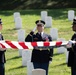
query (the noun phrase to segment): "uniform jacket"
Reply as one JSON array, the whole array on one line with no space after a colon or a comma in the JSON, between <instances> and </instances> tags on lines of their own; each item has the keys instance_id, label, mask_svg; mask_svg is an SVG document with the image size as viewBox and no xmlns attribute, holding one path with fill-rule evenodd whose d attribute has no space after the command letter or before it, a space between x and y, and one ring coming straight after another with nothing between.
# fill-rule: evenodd
<instances>
[{"instance_id":1,"label":"uniform jacket","mask_svg":"<svg viewBox=\"0 0 76 75\"><path fill-rule=\"evenodd\" d=\"M51 48L52 49L43 50L39 51L41 50L33 49L32 54L31 61L34 62L47 62L52 61L52 58L50 57L53 57L53 49ZM49 39L47 40L52 41L52 38L50 37L51 36L44 33L43 34L43 38L38 34L40 33L38 33L31 35L27 35L27 37L25 39L26 42L30 42L37 41L35 42L40 41L46 41L46 39Z\"/></svg>"},{"instance_id":2,"label":"uniform jacket","mask_svg":"<svg viewBox=\"0 0 76 75\"><path fill-rule=\"evenodd\" d=\"M69 51L68 62L68 66L70 67L74 67L76 70L76 44L74 44L73 43L72 48L68 48L67 50ZM76 41L76 34L74 34L71 39L71 40Z\"/></svg>"},{"instance_id":3,"label":"uniform jacket","mask_svg":"<svg viewBox=\"0 0 76 75\"><path fill-rule=\"evenodd\" d=\"M5 63L6 62L5 59L5 51L0 51L0 63ZM2 34L0 34L0 40L4 40Z\"/></svg>"}]
</instances>

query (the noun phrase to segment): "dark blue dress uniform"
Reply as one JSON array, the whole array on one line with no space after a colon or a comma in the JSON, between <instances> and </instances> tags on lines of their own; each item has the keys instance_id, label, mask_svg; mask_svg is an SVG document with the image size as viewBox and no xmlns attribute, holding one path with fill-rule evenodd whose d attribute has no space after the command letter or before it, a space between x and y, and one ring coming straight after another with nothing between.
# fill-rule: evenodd
<instances>
[{"instance_id":1,"label":"dark blue dress uniform","mask_svg":"<svg viewBox=\"0 0 76 75\"><path fill-rule=\"evenodd\" d=\"M5 57L5 51L0 51L0 63L5 63L6 62ZM4 40L2 34L0 34L0 40Z\"/></svg>"},{"instance_id":2,"label":"dark blue dress uniform","mask_svg":"<svg viewBox=\"0 0 76 75\"><path fill-rule=\"evenodd\" d=\"M6 62L5 57L5 51L1 51L0 49L0 75L5 75L5 68L4 63ZM0 35L0 40L4 40L3 36L2 35L1 33ZM1 18L0 20L0 25L2 25Z\"/></svg>"},{"instance_id":3,"label":"dark blue dress uniform","mask_svg":"<svg viewBox=\"0 0 76 75\"><path fill-rule=\"evenodd\" d=\"M71 46L73 47L71 48L66 49L69 51L68 62L68 66L71 67L72 73L71 71L72 75L76 75L76 44ZM76 42L76 33L72 36L71 40L75 40ZM74 72L73 71L75 70L75 74L73 74Z\"/></svg>"},{"instance_id":4,"label":"dark blue dress uniform","mask_svg":"<svg viewBox=\"0 0 76 75\"><path fill-rule=\"evenodd\" d=\"M34 48L32 52L31 62L35 63L34 64L34 68L40 68L45 69L46 67L47 70L46 71L46 75L48 75L48 74L49 61L52 61L53 53L53 49L51 47L51 49L44 47L46 48L41 49L37 48ZM43 33L43 37L41 37L41 35L37 32L35 35L32 31L30 34L29 33L25 39L26 42L33 42L44 41L42 42L46 41L47 38L49 40L47 41L52 41L52 39L50 35ZM43 65L41 66L43 67L40 66L37 64ZM37 21L36 20L36 22L37 22ZM48 66L46 66L46 65L47 65ZM38 65L38 67L37 66ZM36 67L35 67L35 66L36 66Z\"/></svg>"},{"instance_id":5,"label":"dark blue dress uniform","mask_svg":"<svg viewBox=\"0 0 76 75\"><path fill-rule=\"evenodd\" d=\"M76 75L76 44L72 44L72 48L67 48L68 52L69 50L68 62L68 66L71 67L71 75ZM76 33L74 33L74 34L71 39L71 40L76 41ZM76 25L76 21L73 21L73 26ZM73 29L73 31L74 31L74 30Z\"/></svg>"}]
</instances>

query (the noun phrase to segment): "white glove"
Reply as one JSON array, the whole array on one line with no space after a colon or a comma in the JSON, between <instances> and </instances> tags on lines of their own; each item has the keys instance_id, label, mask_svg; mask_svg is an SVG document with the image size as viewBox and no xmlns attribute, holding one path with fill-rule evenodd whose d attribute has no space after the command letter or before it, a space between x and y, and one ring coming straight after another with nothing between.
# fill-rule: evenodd
<instances>
[{"instance_id":1,"label":"white glove","mask_svg":"<svg viewBox=\"0 0 76 75\"><path fill-rule=\"evenodd\" d=\"M53 61L49 61L49 64L53 63L51 62Z\"/></svg>"},{"instance_id":2,"label":"white glove","mask_svg":"<svg viewBox=\"0 0 76 75\"><path fill-rule=\"evenodd\" d=\"M66 46L67 48L71 48L73 43L70 39Z\"/></svg>"},{"instance_id":3,"label":"white glove","mask_svg":"<svg viewBox=\"0 0 76 75\"><path fill-rule=\"evenodd\" d=\"M35 32L37 28L37 26L31 31Z\"/></svg>"},{"instance_id":4,"label":"white glove","mask_svg":"<svg viewBox=\"0 0 76 75\"><path fill-rule=\"evenodd\" d=\"M0 51L5 51L7 49L5 48L1 48Z\"/></svg>"},{"instance_id":5,"label":"white glove","mask_svg":"<svg viewBox=\"0 0 76 75\"><path fill-rule=\"evenodd\" d=\"M0 47L0 51L2 51L6 50L6 48L2 48L1 44Z\"/></svg>"},{"instance_id":6,"label":"white glove","mask_svg":"<svg viewBox=\"0 0 76 75\"><path fill-rule=\"evenodd\" d=\"M0 43L0 45L0 50L2 47Z\"/></svg>"}]
</instances>

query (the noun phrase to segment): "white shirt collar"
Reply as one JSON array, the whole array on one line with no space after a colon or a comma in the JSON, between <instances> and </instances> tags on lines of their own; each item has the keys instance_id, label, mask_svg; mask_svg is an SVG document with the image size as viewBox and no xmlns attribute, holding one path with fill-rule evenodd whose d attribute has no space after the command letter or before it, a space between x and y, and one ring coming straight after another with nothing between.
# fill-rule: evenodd
<instances>
[{"instance_id":1,"label":"white shirt collar","mask_svg":"<svg viewBox=\"0 0 76 75\"><path fill-rule=\"evenodd\" d=\"M43 37L43 33L45 32L37 32L40 34L41 33L42 38Z\"/></svg>"}]
</instances>

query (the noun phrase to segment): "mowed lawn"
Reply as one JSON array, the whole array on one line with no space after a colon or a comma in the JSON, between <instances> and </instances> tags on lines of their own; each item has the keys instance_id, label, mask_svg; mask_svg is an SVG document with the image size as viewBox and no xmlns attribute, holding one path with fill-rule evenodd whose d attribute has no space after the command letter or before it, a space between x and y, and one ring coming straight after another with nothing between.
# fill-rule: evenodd
<instances>
[{"instance_id":1,"label":"mowed lawn","mask_svg":"<svg viewBox=\"0 0 76 75\"><path fill-rule=\"evenodd\" d=\"M2 18L3 24L3 29L2 33L4 36L5 40L19 41L18 40L18 33L16 29L15 30L15 26L13 14L15 12L20 12L22 20L22 29L26 30L25 31L25 38L26 36L35 26L35 21L39 19L40 19L40 12L44 10L39 9L41 10L23 10L7 11L0 11L0 18ZM58 37L61 38L65 38L66 40L70 40L71 36L72 36L73 32L71 28L72 21L69 21L68 18L68 10L75 10L76 12L76 9L70 8L68 9L49 9L51 10L46 9L47 13L48 11L48 16L52 16L52 28L56 28L58 29ZM7 49L6 54L6 60L5 69L6 69L5 71L6 75L27 75L27 67L23 67L22 64L22 59L23 58L19 57L19 51L14 49ZM66 57L65 53L63 54L59 54L58 55L57 50L55 47L54 51L54 55L52 63L50 64L49 71L49 75L70 75L70 69L71 68L67 67L66 61ZM51 28L45 28L45 32L49 34L50 34L50 30Z\"/></svg>"}]
</instances>

